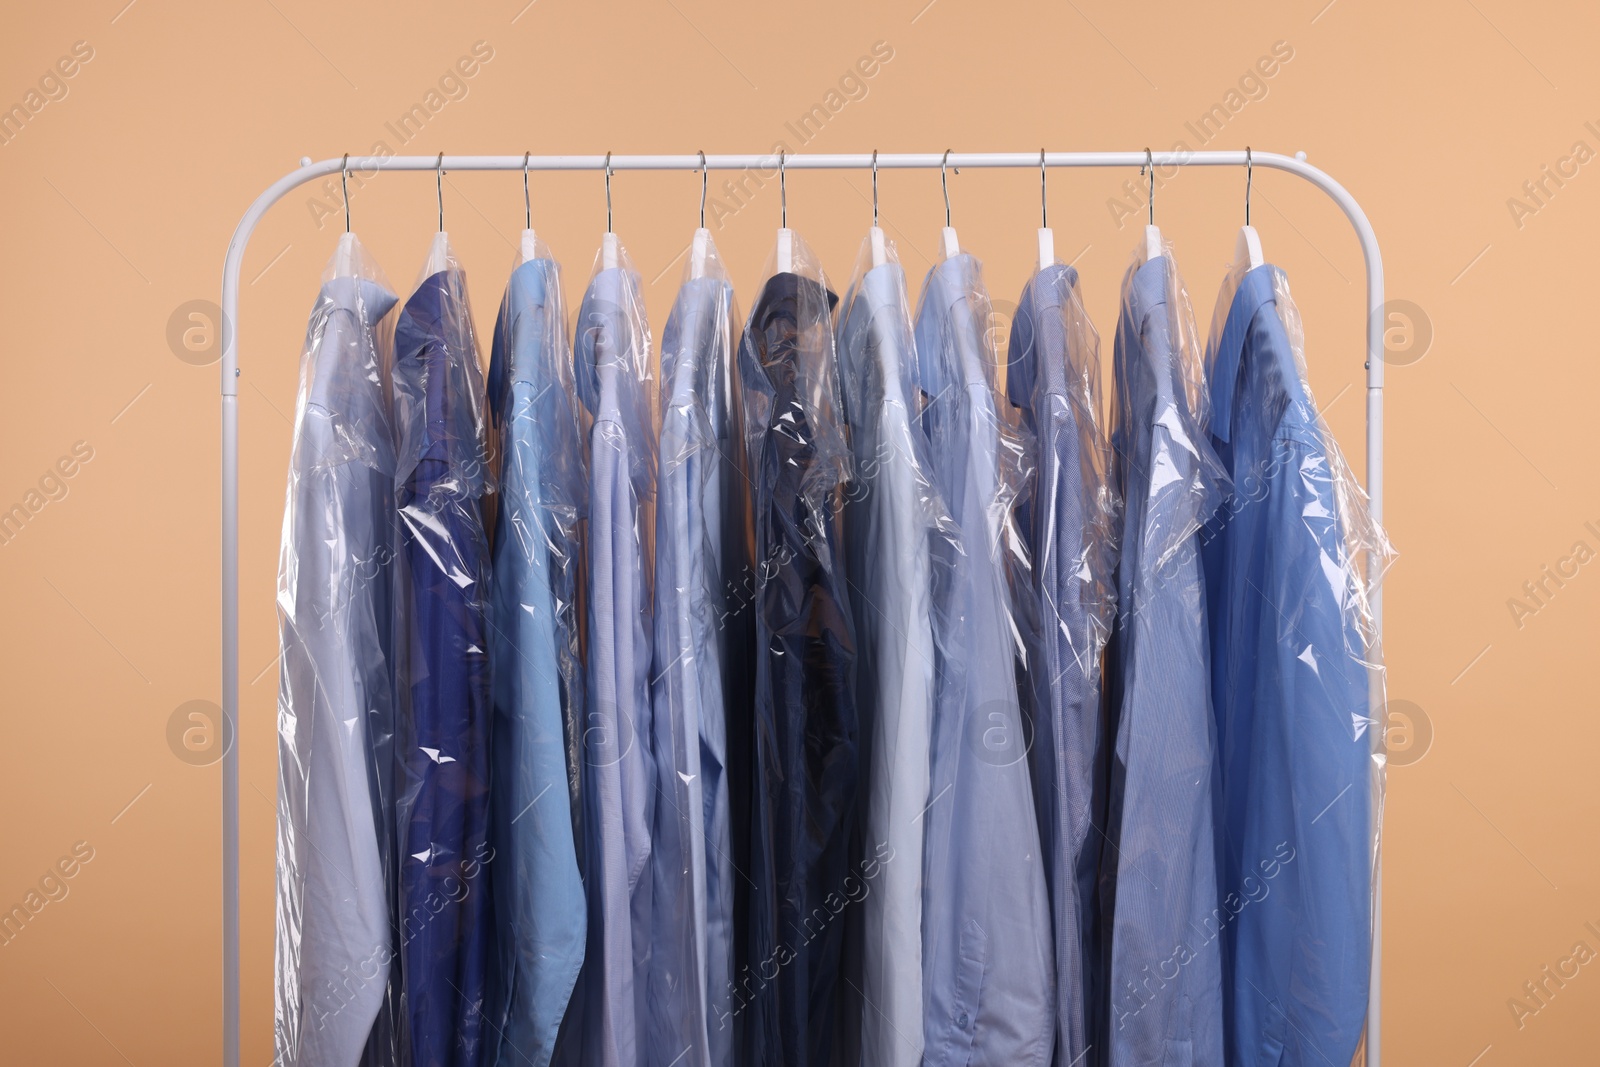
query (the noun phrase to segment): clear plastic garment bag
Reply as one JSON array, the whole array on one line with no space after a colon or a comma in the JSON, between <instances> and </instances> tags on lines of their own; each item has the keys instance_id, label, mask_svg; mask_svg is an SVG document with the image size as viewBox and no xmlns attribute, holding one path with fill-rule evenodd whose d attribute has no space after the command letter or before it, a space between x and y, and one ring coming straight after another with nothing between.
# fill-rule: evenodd
<instances>
[{"instance_id":1,"label":"clear plastic garment bag","mask_svg":"<svg viewBox=\"0 0 1600 1067\"><path fill-rule=\"evenodd\" d=\"M661 345L661 422L657 493L652 740L657 792L652 842L653 905L645 1062L660 1067L732 1067L735 1025L731 1006L737 866L733 852L729 752L748 755L738 738L743 723L729 723L729 711L747 719L748 705L739 680L745 670L731 626L749 624L741 610L744 536L740 500L746 487L738 465L732 374L738 315L731 285L707 230L696 232L685 274L663 333Z\"/></svg>"},{"instance_id":2,"label":"clear plastic garment bag","mask_svg":"<svg viewBox=\"0 0 1600 1067\"><path fill-rule=\"evenodd\" d=\"M581 1047L581 1063L595 1067L631 1067L643 1060L652 915L650 857L656 790L650 718L652 505L656 474L655 372L639 274L613 234L607 232L579 312L574 340L575 388L586 413L590 496L587 557L587 665L581 782L584 831L585 890L588 902L588 942L581 990L572 1009L580 1022L569 1022Z\"/></svg>"},{"instance_id":3,"label":"clear plastic garment bag","mask_svg":"<svg viewBox=\"0 0 1600 1067\"><path fill-rule=\"evenodd\" d=\"M1212 655L1211 689L1217 725L1217 826L1228 1063L1285 1067L1350 1062L1362 1043L1368 998L1375 815L1381 804L1373 751L1368 682L1382 673L1369 650L1376 645L1370 582L1387 567L1393 552L1313 402L1305 367L1302 325L1282 270L1242 255L1231 268L1215 308L1207 351L1210 441L1232 478L1234 493L1202 532Z\"/></svg>"},{"instance_id":4,"label":"clear plastic garment bag","mask_svg":"<svg viewBox=\"0 0 1600 1067\"><path fill-rule=\"evenodd\" d=\"M893 1067L918 1067L923 1053L923 820L929 801L931 738L935 701L935 652L932 610L934 541L954 537L953 525L932 476L932 460L920 417L922 404L905 278L892 242L878 229L866 238L838 318L838 354L854 467L844 510L848 572L858 652L856 692L861 719L863 856L870 858L875 878L859 908L861 1063Z\"/></svg>"},{"instance_id":5,"label":"clear plastic garment bag","mask_svg":"<svg viewBox=\"0 0 1600 1067\"><path fill-rule=\"evenodd\" d=\"M831 315L836 300L815 257L794 232L784 229L740 341L739 370L752 501L752 554L756 580L749 900L745 952L735 990L735 1010L742 1019L748 1065L821 1066L830 1062L836 1040L856 1040L840 1030L839 1019L850 990L840 979L848 910L868 891L863 870L851 868L858 851L859 728L854 687L855 647L839 524L839 495L850 472L850 456L841 414Z\"/></svg>"},{"instance_id":6,"label":"clear plastic garment bag","mask_svg":"<svg viewBox=\"0 0 1600 1067\"><path fill-rule=\"evenodd\" d=\"M464 273L442 232L436 235L416 290L401 309L396 325L394 378L397 437L397 506L401 524L402 595L398 612L406 635L397 748L402 785L397 816L400 851L401 914L399 919L410 1063L470 1067L482 1062L488 1038L484 1008L493 939L490 815L489 551L484 501L494 488L488 453L486 396Z\"/></svg>"},{"instance_id":7,"label":"clear plastic garment bag","mask_svg":"<svg viewBox=\"0 0 1600 1067\"><path fill-rule=\"evenodd\" d=\"M397 533L394 499L395 462L389 393L396 296L354 236L342 235L311 314L303 350L280 557L277 603L281 625L275 1036L276 1061L288 1067L357 1063L366 1049L379 1062L395 1062L399 947L392 931L396 886L393 878L395 639L392 629Z\"/></svg>"},{"instance_id":8,"label":"clear plastic garment bag","mask_svg":"<svg viewBox=\"0 0 1600 1067\"><path fill-rule=\"evenodd\" d=\"M1212 719L1205 591L1198 532L1229 490L1228 479L1204 435L1206 401L1202 361L1191 309L1167 244L1154 255L1142 244L1124 278L1115 349L1112 419L1113 471L1122 503L1116 627L1108 654L1107 679L1114 735L1101 895L1108 1005L1105 1062L1110 1066L1171 1062L1223 1067L1220 925L1213 812L1215 729Z\"/></svg>"},{"instance_id":9,"label":"clear plastic garment bag","mask_svg":"<svg viewBox=\"0 0 1600 1067\"><path fill-rule=\"evenodd\" d=\"M926 398L922 419L931 448L933 480L948 505L957 537L940 540L933 585L937 676L924 859L924 1062L929 1065L1048 1065L1054 1031L1054 953L1049 937L1050 911L1021 704L1028 668L1012 590L1028 581L1013 512L1028 458L1012 409L997 396L997 357L991 333L992 310L977 259L949 246L954 232L948 229L947 255L928 273L914 324L919 384Z\"/></svg>"},{"instance_id":10,"label":"clear plastic garment bag","mask_svg":"<svg viewBox=\"0 0 1600 1067\"><path fill-rule=\"evenodd\" d=\"M1057 976L1055 1064L1094 1063L1102 1041L1098 875L1104 840L1110 739L1102 702L1102 656L1114 617L1118 498L1110 479L1110 448L1101 413L1099 339L1084 309L1077 270L1055 261L1039 269L1026 284L1012 322L1008 348L1007 395L1019 411L1032 451L1018 512L1018 526L1032 564L1031 582L1018 590L1019 613L1029 633L1031 754L1040 830L1050 891Z\"/></svg>"},{"instance_id":11,"label":"clear plastic garment bag","mask_svg":"<svg viewBox=\"0 0 1600 1067\"><path fill-rule=\"evenodd\" d=\"M581 523L587 512L587 471L579 423L560 267L531 231L524 231L522 259L511 274L495 326L488 389L500 473L493 534L490 646L493 715L491 800L496 940L488 1000L490 1067L547 1067L584 957L587 917L579 859L577 732L584 706L578 587L582 567Z\"/></svg>"}]
</instances>

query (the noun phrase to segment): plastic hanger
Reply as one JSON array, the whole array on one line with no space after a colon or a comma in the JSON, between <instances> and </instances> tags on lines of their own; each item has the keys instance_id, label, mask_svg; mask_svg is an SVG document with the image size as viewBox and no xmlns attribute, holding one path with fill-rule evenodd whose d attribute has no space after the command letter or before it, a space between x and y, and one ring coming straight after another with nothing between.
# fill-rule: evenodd
<instances>
[{"instance_id":1,"label":"plastic hanger","mask_svg":"<svg viewBox=\"0 0 1600 1067\"><path fill-rule=\"evenodd\" d=\"M1250 223L1250 195L1253 178L1250 147L1245 148L1247 176L1245 207L1245 223L1239 233L1236 243L1234 259L1236 263L1248 259L1248 269L1254 269L1264 265L1264 257L1258 233Z\"/></svg>"},{"instance_id":2,"label":"plastic hanger","mask_svg":"<svg viewBox=\"0 0 1600 1067\"><path fill-rule=\"evenodd\" d=\"M787 227L785 151L780 149L779 171L780 175L780 226L777 239L776 262L778 273L791 273L793 269L793 232Z\"/></svg>"},{"instance_id":3,"label":"plastic hanger","mask_svg":"<svg viewBox=\"0 0 1600 1067\"><path fill-rule=\"evenodd\" d=\"M620 244L613 230L613 221L611 191L611 179L612 175L611 160L612 153L607 151L605 163L605 182L607 217L607 227L602 239L602 270L616 269L620 264Z\"/></svg>"},{"instance_id":4,"label":"plastic hanger","mask_svg":"<svg viewBox=\"0 0 1600 1067\"><path fill-rule=\"evenodd\" d=\"M871 258L873 267L883 266L888 260L885 236L879 225L877 152L874 148L872 162L872 189L873 223L870 233Z\"/></svg>"},{"instance_id":5,"label":"plastic hanger","mask_svg":"<svg viewBox=\"0 0 1600 1067\"><path fill-rule=\"evenodd\" d=\"M951 220L951 214L946 172L946 166L951 150L947 149L941 162L941 182L946 212L946 223L941 232L942 247L945 258L952 258L960 254L960 249L956 231L950 224Z\"/></svg>"},{"instance_id":6,"label":"plastic hanger","mask_svg":"<svg viewBox=\"0 0 1600 1067\"><path fill-rule=\"evenodd\" d=\"M708 272L710 245L710 235L704 224L705 206L707 191L708 177L705 153L700 151L702 178L702 185L700 201L699 226L694 233L690 253L689 275L691 279L699 279L705 277Z\"/></svg>"},{"instance_id":7,"label":"plastic hanger","mask_svg":"<svg viewBox=\"0 0 1600 1067\"><path fill-rule=\"evenodd\" d=\"M1161 231L1154 223L1154 171L1153 158L1150 148L1145 148L1147 160L1141 171L1148 174L1148 194L1147 198L1148 222L1145 231L1145 248L1146 262L1164 255Z\"/></svg>"},{"instance_id":8,"label":"plastic hanger","mask_svg":"<svg viewBox=\"0 0 1600 1067\"><path fill-rule=\"evenodd\" d=\"M1055 263L1053 232L1048 226L1047 207L1045 150L1041 147L1040 158L1041 184L1041 226L1037 232L1038 242L1038 268L1041 272Z\"/></svg>"},{"instance_id":9,"label":"plastic hanger","mask_svg":"<svg viewBox=\"0 0 1600 1067\"><path fill-rule=\"evenodd\" d=\"M440 151L436 165L436 193L438 205L438 229L431 245L424 269L424 276L430 276L448 270L450 257L448 239L443 226L442 178L444 173L443 163L444 153Z\"/></svg>"}]
</instances>

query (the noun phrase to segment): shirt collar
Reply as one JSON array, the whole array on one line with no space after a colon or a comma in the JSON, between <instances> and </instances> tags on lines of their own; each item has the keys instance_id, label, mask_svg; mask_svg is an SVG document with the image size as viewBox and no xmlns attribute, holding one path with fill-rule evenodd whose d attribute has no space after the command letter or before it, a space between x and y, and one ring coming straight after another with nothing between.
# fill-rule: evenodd
<instances>
[{"instance_id":1,"label":"shirt collar","mask_svg":"<svg viewBox=\"0 0 1600 1067\"><path fill-rule=\"evenodd\" d=\"M1170 264L1167 256L1163 255L1148 260L1135 271L1129 288L1128 303L1135 319L1141 320L1156 310L1165 306L1168 298L1167 278Z\"/></svg>"},{"instance_id":2,"label":"shirt collar","mask_svg":"<svg viewBox=\"0 0 1600 1067\"><path fill-rule=\"evenodd\" d=\"M1220 340L1210 362L1210 378L1209 385L1211 404L1210 431L1214 437L1225 442L1231 439L1232 408L1242 357L1242 351L1251 325L1258 311L1267 304L1275 304L1274 279L1276 268L1270 265L1262 265L1247 272L1241 280L1233 300Z\"/></svg>"},{"instance_id":3,"label":"shirt collar","mask_svg":"<svg viewBox=\"0 0 1600 1067\"><path fill-rule=\"evenodd\" d=\"M1054 264L1039 271L1025 287L1013 319L1007 351L1008 364L1006 384L1008 398L1013 405L1026 409L1033 408L1038 379L1044 378L1043 394L1064 393L1066 342L1061 316L1078 281L1078 274L1071 265Z\"/></svg>"}]
</instances>

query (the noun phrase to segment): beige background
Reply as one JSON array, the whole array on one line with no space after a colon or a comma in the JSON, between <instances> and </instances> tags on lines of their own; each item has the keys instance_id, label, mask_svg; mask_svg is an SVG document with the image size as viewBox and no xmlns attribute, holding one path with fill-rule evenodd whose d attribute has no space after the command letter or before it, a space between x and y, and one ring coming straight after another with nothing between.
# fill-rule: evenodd
<instances>
[{"instance_id":1,"label":"beige background","mask_svg":"<svg viewBox=\"0 0 1600 1067\"><path fill-rule=\"evenodd\" d=\"M1600 963L1556 983L1540 971L1600 943L1596 694L1600 595L1600 479L1595 460L1594 240L1600 231L1600 87L1595 6L1462 0L1133 5L1087 0L1029 7L954 0L766 5L660 0L624 6L548 0L445 5L100 1L12 8L0 39L0 103L41 106L0 148L0 276L5 328L0 508L40 506L0 550L4 693L0 909L22 902L66 856L55 899L0 951L0 1061L87 1064L211 1064L219 1053L219 768L185 763L167 728L180 704L218 698L217 368L168 343L169 318L189 300L216 300L225 243L249 201L299 160L388 147L418 153L757 151L1000 150L1202 147L1188 128L1216 104L1240 104L1209 146L1306 152L1363 201L1384 246L1391 299L1409 301L1432 346L1412 345L1388 374L1388 527L1401 555L1387 586L1391 694L1433 738L1391 773L1385 893L1385 1049L1391 1064L1507 1065L1594 1062L1600 1021ZM276 549L303 322L341 223L305 189L286 198L259 228L246 259L241 341L244 1035L248 1063L270 1062ZM1291 177L1257 171L1254 213L1269 258L1287 269L1305 318L1315 388L1353 463L1361 469L1362 260L1350 230L1331 202ZM1109 355L1117 283L1138 233L1108 206L1134 172L1052 173L1049 214L1063 258L1077 260ZM1036 172L967 172L950 177L955 226L986 263L996 304L1013 302L1028 272L1039 205ZM1157 194L1157 211L1205 324L1242 215L1243 174L1183 172ZM683 266L674 262L696 222L697 176L619 174L614 183L616 227L643 273L658 332ZM523 204L517 175L450 174L445 216L487 332L512 260ZM355 228L403 294L418 270L436 220L431 176L383 173L353 196ZM865 174L790 174L789 216L842 286L871 215ZM533 176L534 223L565 263L574 304L605 222L599 175ZM917 288L943 223L937 173L884 173L881 211ZM713 226L747 308L778 222L778 191L770 183ZM492 53L406 144L387 130L478 42ZM1569 577L1515 619L1507 601L1564 559ZM1507 205L1548 164L1569 174L1519 213ZM869 80L840 81L878 43L893 54ZM784 125L843 100L807 144ZM1269 78L1241 83L1277 41L1293 53ZM93 55L58 82L46 77L78 41Z\"/></svg>"}]
</instances>

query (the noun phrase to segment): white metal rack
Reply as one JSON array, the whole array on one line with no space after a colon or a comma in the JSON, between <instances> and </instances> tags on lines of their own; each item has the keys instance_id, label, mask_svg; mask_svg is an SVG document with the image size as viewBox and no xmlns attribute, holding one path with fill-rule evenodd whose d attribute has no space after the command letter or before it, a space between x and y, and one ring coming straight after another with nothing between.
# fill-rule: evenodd
<instances>
[{"instance_id":1,"label":"white metal rack","mask_svg":"<svg viewBox=\"0 0 1600 1067\"><path fill-rule=\"evenodd\" d=\"M233 1067L239 1064L238 695L238 327L239 279L245 249L259 221L277 201L301 184L342 172L466 170L505 171L629 171L778 169L778 155L694 155L471 156L344 157L306 163L263 190L245 213L232 236L225 260L221 304L224 345L221 366L221 627L223 739L233 739L222 756L223 992L223 1065ZM1383 521L1383 383L1384 277L1378 241L1360 204L1332 177L1297 156L1246 151L1144 152L843 154L803 154L783 156L784 169L1017 168L1137 168L1143 166L1260 166L1297 175L1326 193L1350 220L1363 252L1367 275L1367 318L1364 350L1367 385L1366 487L1375 521ZM1372 960L1366 1039L1366 1065L1380 1067L1381 866L1375 856ZM1369 688L1374 746L1382 746L1382 684L1375 671ZM1381 573L1373 573L1371 601L1378 643L1382 636ZM1381 824L1382 806L1375 807L1374 821Z\"/></svg>"}]
</instances>

